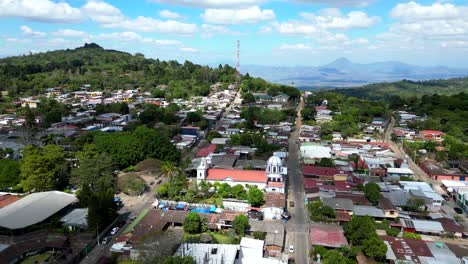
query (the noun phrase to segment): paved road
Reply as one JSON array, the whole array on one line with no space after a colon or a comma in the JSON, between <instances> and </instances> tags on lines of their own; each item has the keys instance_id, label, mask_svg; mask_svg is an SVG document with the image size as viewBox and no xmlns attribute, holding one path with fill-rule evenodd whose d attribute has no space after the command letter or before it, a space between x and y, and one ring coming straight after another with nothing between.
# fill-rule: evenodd
<instances>
[{"instance_id":1,"label":"paved road","mask_svg":"<svg viewBox=\"0 0 468 264\"><path fill-rule=\"evenodd\" d=\"M305 206L305 199L302 174L299 157L299 151L297 141L301 124L301 116L299 114L296 121L296 128L289 140L288 174L288 201L294 201L295 206L290 208L288 202L289 211L291 214L291 218L287 224L287 242L290 243L284 246L288 249L290 245L294 245L295 251L294 256L296 263L303 264L308 263L308 235L309 233L307 217L307 212ZM303 106L302 98L298 108L298 114L302 110Z\"/></svg>"}]
</instances>

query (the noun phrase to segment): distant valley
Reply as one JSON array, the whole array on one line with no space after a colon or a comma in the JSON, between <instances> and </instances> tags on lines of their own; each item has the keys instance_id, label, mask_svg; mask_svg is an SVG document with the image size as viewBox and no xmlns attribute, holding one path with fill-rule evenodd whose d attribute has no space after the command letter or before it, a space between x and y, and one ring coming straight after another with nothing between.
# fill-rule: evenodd
<instances>
[{"instance_id":1,"label":"distant valley","mask_svg":"<svg viewBox=\"0 0 468 264\"><path fill-rule=\"evenodd\" d=\"M264 78L272 82L284 84L293 84L300 88L352 87L364 85L379 82L391 82L404 79L414 81L436 79L444 79L468 76L468 69L451 68L443 66L428 67L411 65L396 61L378 62L366 64L355 63L345 58L340 58L330 63L322 66L315 67L313 66L299 66L293 67L271 66L249 65L242 66L242 74L248 73L252 76Z\"/></svg>"}]
</instances>

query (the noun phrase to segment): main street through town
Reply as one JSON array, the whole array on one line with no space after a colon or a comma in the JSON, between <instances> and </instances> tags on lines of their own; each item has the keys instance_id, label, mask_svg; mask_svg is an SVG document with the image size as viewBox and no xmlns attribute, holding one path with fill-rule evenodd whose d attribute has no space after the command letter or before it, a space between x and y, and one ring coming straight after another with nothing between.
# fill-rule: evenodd
<instances>
[{"instance_id":1,"label":"main street through town","mask_svg":"<svg viewBox=\"0 0 468 264\"><path fill-rule=\"evenodd\" d=\"M299 155L300 155L299 147L297 142L301 125L302 124L300 112L304 106L304 102L302 97L297 109L298 114L296 121L296 127L289 140L288 174L288 201L293 201L294 205L292 208L288 202L288 209L291 215L291 218L286 225L287 237L285 248L288 249L290 245L294 246L295 252L291 255L295 258L295 263L302 264L308 263L308 253L309 227L307 217L307 211L305 205L305 199L303 181Z\"/></svg>"}]
</instances>

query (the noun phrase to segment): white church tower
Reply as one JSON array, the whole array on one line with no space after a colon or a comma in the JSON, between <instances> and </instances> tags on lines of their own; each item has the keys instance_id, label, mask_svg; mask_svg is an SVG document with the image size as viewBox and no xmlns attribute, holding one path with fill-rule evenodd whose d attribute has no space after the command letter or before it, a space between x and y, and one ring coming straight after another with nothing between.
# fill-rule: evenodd
<instances>
[{"instance_id":1,"label":"white church tower","mask_svg":"<svg viewBox=\"0 0 468 264\"><path fill-rule=\"evenodd\" d=\"M197 183L199 184L201 182L206 180L207 174L208 166L206 158L202 158L201 161L200 165L197 168Z\"/></svg>"},{"instance_id":2,"label":"white church tower","mask_svg":"<svg viewBox=\"0 0 468 264\"><path fill-rule=\"evenodd\" d=\"M268 192L277 192L284 193L285 191L284 178L287 174L287 167L283 167L283 162L280 158L276 156L273 156L268 159L267 164L266 173L268 181L267 185L265 190Z\"/></svg>"}]
</instances>

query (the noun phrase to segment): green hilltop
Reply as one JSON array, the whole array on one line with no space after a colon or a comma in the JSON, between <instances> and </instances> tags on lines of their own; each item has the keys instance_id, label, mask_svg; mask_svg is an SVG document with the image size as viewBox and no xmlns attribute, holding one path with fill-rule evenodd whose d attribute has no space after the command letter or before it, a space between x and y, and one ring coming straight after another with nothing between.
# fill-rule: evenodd
<instances>
[{"instance_id":1,"label":"green hilltop","mask_svg":"<svg viewBox=\"0 0 468 264\"><path fill-rule=\"evenodd\" d=\"M414 81L404 80L396 82L384 83L376 83L358 87L333 89L333 91L344 95L373 100L387 100L395 96L399 96L403 98L407 98L415 96L418 97L425 95L439 94L440 95L454 95L463 92L468 94L468 77L462 78L455 78L443 80Z\"/></svg>"},{"instance_id":2,"label":"green hilltop","mask_svg":"<svg viewBox=\"0 0 468 264\"><path fill-rule=\"evenodd\" d=\"M149 59L138 53L134 54L113 50L105 49L95 43L91 43L75 49L59 50L0 59L0 90L7 90L13 95L23 94L30 95L36 95L49 87L60 87L67 91L78 90L82 84L91 84L94 89L116 89L141 87L148 90L162 84L169 85L170 89L166 93L166 97L177 97L184 98L194 95L205 95L209 93L210 85L217 82L230 83L236 81L236 69L228 65L224 65L214 68L199 65L186 61L182 64L176 61L161 61L157 59Z\"/></svg>"}]
</instances>

